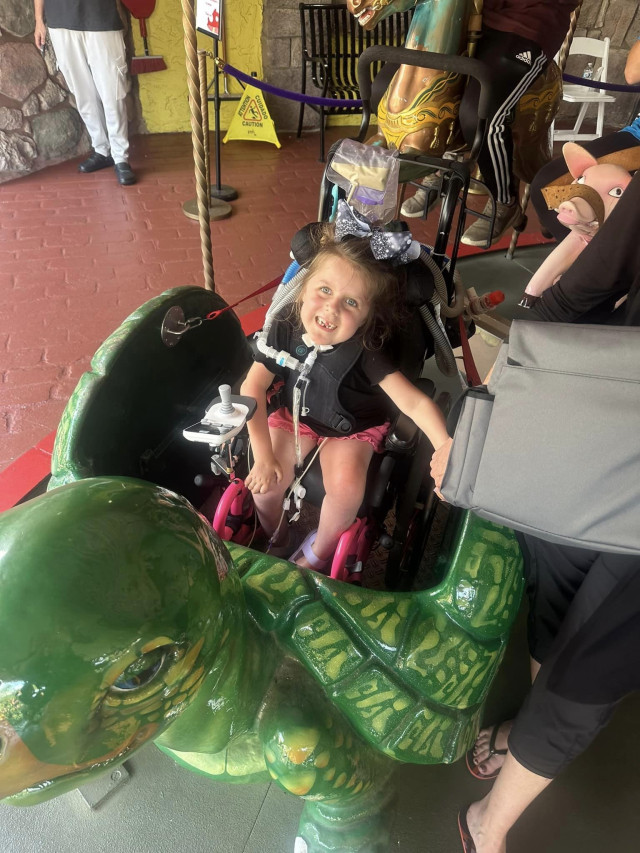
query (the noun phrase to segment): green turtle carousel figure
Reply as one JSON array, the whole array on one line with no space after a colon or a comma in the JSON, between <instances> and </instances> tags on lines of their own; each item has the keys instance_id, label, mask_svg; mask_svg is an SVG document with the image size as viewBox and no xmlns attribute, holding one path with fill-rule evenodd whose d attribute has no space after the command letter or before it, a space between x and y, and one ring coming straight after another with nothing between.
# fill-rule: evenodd
<instances>
[{"instance_id":1,"label":"green turtle carousel figure","mask_svg":"<svg viewBox=\"0 0 640 853\"><path fill-rule=\"evenodd\" d=\"M398 762L435 763L456 761L470 747L478 730L482 704L499 663L521 593L520 553L511 532L462 515L444 579L436 587L416 593L389 593L353 587L240 546L223 544L186 498L143 480L104 477L84 479L58 488L0 515L0 796L17 805L34 804L67 791L112 768L150 739L183 766L221 780L249 782L270 777L286 790L305 799L295 852L386 853L390 847L389 805L392 799L391 773Z\"/></svg>"},{"instance_id":2,"label":"green turtle carousel figure","mask_svg":"<svg viewBox=\"0 0 640 853\"><path fill-rule=\"evenodd\" d=\"M184 441L181 431L194 421L221 381L237 385L250 361L247 339L236 316L228 310L212 324L195 321L226 306L218 295L197 287L178 287L143 305L102 345L71 398L58 430L49 491L0 515L0 798L16 805L36 804L76 787L119 764L150 739L180 765L219 780L234 782L272 779L285 790L305 800L294 853L385 853L390 849L391 775L401 762L426 764L454 762L470 748L478 731L484 701L502 656L522 595L521 556L513 533L465 513L451 512L433 586L416 592L386 592L346 584L236 544L223 544L202 514L192 471L211 461L208 447Z\"/></svg>"}]
</instances>

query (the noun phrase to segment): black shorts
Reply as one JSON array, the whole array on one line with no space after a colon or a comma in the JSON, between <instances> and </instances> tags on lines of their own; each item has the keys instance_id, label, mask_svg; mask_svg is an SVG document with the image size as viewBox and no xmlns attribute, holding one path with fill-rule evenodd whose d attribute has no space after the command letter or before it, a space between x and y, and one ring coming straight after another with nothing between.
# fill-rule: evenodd
<instances>
[{"instance_id":1,"label":"black shorts","mask_svg":"<svg viewBox=\"0 0 640 853\"><path fill-rule=\"evenodd\" d=\"M605 553L552 544L527 535L519 538L523 548L530 610L529 639L532 656L543 665L517 717L509 738L509 750L524 767L541 776L552 778L584 750L608 721L616 706L618 700L597 704L580 703L563 698L563 690L553 667L586 621L597 616L599 608L619 584L626 583L630 574L640 571L640 557ZM580 673L572 672L572 679L597 679L602 675L590 668ZM548 689L549 678L554 680L554 691ZM566 654L562 661L566 667Z\"/></svg>"}]
</instances>

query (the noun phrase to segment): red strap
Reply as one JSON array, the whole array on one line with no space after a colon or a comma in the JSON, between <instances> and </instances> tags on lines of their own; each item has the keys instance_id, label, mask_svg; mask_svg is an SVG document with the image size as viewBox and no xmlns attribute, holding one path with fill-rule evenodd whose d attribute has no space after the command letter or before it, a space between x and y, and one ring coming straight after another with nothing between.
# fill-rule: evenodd
<instances>
[{"instance_id":1,"label":"red strap","mask_svg":"<svg viewBox=\"0 0 640 853\"><path fill-rule=\"evenodd\" d=\"M480 377L472 355L462 314L459 317L459 327L463 357L463 361L467 378L472 387L481 385L482 381Z\"/></svg>"},{"instance_id":2,"label":"red strap","mask_svg":"<svg viewBox=\"0 0 640 853\"><path fill-rule=\"evenodd\" d=\"M244 302L252 298L276 287L281 283L281 277L278 277L267 284L232 304L225 307L225 308L213 311L206 315L206 320L211 320L215 319L225 312L234 308Z\"/></svg>"}]
</instances>

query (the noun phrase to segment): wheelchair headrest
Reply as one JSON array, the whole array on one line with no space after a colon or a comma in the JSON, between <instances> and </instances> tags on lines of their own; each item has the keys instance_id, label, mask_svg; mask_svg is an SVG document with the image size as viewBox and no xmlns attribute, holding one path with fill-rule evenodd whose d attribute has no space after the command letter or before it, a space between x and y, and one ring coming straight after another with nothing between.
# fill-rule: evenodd
<instances>
[{"instance_id":1,"label":"wheelchair headrest","mask_svg":"<svg viewBox=\"0 0 640 853\"><path fill-rule=\"evenodd\" d=\"M302 267L307 266L319 249L320 243L320 237L323 223L319 222L313 222L306 225L295 234L291 241L291 253L295 261Z\"/></svg>"}]
</instances>

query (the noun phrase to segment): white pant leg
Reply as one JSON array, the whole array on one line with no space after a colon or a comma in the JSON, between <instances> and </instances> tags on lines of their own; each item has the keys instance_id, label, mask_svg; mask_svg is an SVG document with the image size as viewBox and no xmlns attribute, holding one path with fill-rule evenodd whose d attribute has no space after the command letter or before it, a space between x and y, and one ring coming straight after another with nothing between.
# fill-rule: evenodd
<instances>
[{"instance_id":1,"label":"white pant leg","mask_svg":"<svg viewBox=\"0 0 640 853\"><path fill-rule=\"evenodd\" d=\"M128 162L128 125L125 99L128 85L126 54L122 31L85 32L51 28L50 34L59 67L75 97L78 110L88 130L94 150L103 155L111 154L115 162Z\"/></svg>"},{"instance_id":2,"label":"white pant leg","mask_svg":"<svg viewBox=\"0 0 640 853\"><path fill-rule=\"evenodd\" d=\"M111 153L115 163L128 162L129 145L128 136L128 122L126 106L126 97L129 81L124 39L122 31L108 31L104 32L85 32L87 58L93 77L94 82L100 96L105 117Z\"/></svg>"},{"instance_id":3,"label":"white pant leg","mask_svg":"<svg viewBox=\"0 0 640 853\"><path fill-rule=\"evenodd\" d=\"M109 155L110 150L108 133L99 93L96 87L86 55L85 33L58 28L51 28L49 33L59 69L63 74L67 84L75 98L78 111L86 126L91 139L93 150L104 156Z\"/></svg>"}]
</instances>

